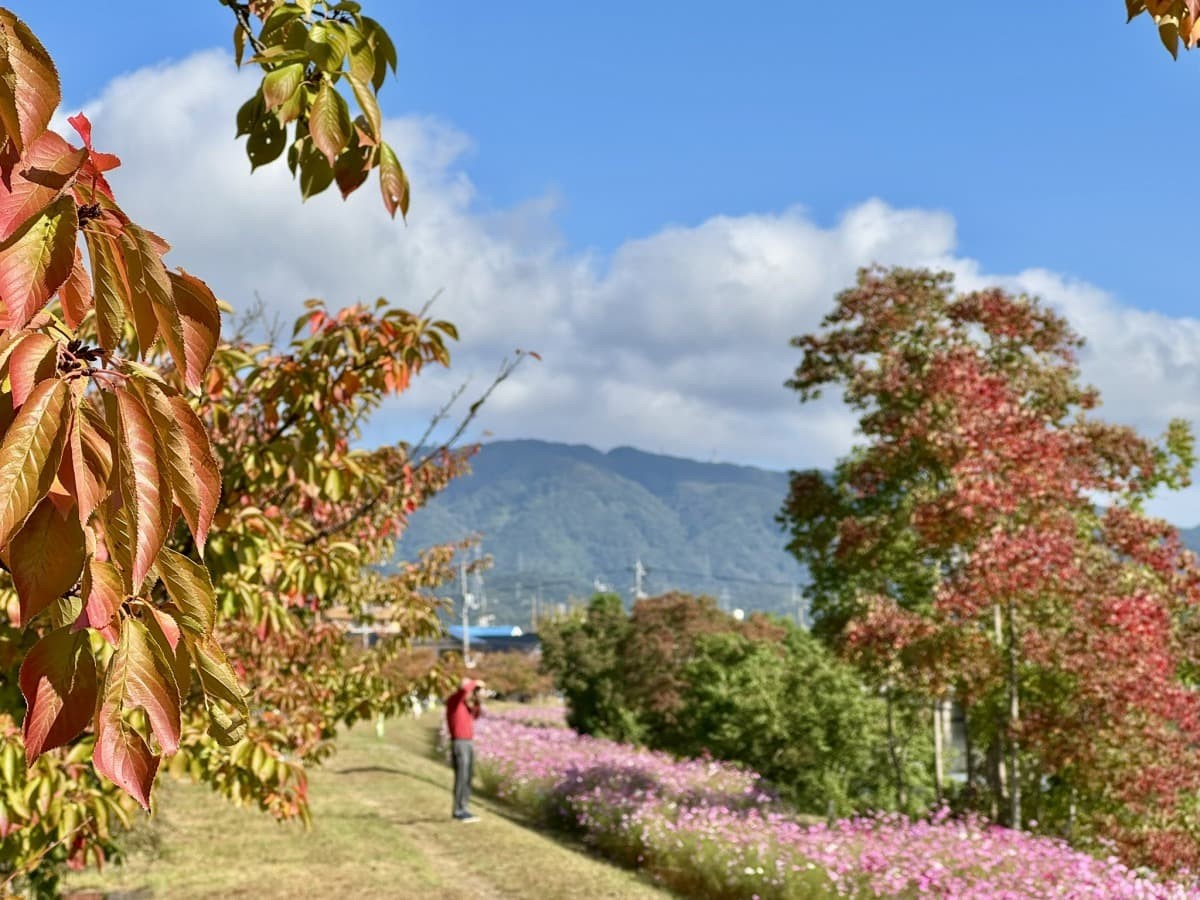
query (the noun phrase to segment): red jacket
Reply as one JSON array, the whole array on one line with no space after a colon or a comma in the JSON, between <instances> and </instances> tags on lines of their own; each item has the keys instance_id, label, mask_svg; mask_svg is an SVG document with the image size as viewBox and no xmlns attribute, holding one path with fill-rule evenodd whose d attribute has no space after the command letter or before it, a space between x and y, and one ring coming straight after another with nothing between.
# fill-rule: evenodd
<instances>
[{"instance_id":1,"label":"red jacket","mask_svg":"<svg viewBox=\"0 0 1200 900\"><path fill-rule=\"evenodd\" d=\"M474 721L482 712L482 703L472 705L468 701L477 683L473 680L468 682L446 700L446 716L448 729L452 739L474 739Z\"/></svg>"}]
</instances>

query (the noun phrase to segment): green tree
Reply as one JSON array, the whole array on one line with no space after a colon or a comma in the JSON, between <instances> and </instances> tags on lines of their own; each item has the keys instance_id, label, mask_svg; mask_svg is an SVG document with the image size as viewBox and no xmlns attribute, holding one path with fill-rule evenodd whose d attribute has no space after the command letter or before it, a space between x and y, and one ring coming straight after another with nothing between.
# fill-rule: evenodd
<instances>
[{"instance_id":1,"label":"green tree","mask_svg":"<svg viewBox=\"0 0 1200 900\"><path fill-rule=\"evenodd\" d=\"M811 635L788 624L783 641L767 641L729 632L702 637L685 667L679 730L686 738L673 750L690 756L706 751L719 758L744 763L764 776L801 809L814 813L840 815L871 810L901 808L887 754L886 711L882 699L869 690L852 666L842 662ZM909 723L904 732L910 811L921 809L933 795L927 767L929 747L923 731Z\"/></svg>"},{"instance_id":2,"label":"green tree","mask_svg":"<svg viewBox=\"0 0 1200 900\"><path fill-rule=\"evenodd\" d=\"M618 594L596 594L584 610L574 610L564 619L543 621L539 627L542 650L542 669L553 677L555 686L563 693L568 705L568 723L579 732L620 741L637 742L643 730L627 699L624 666L625 648L631 633L630 621Z\"/></svg>"}]
</instances>

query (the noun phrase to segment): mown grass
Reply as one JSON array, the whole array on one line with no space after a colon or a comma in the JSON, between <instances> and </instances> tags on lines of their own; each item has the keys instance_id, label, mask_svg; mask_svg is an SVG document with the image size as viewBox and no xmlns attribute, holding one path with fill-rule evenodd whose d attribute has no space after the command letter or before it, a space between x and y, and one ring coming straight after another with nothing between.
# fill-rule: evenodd
<instances>
[{"instance_id":1,"label":"mown grass","mask_svg":"<svg viewBox=\"0 0 1200 900\"><path fill-rule=\"evenodd\" d=\"M130 898L292 898L337 896L343 898L588 898L661 898L669 895L631 873L591 857L574 846L543 833L509 809L481 797L474 805L484 820L476 824L459 824L449 818L451 771L430 754L431 735L438 723L432 714L421 719L390 723L382 740L368 724L352 730L339 740L339 754L313 773L309 784L315 822L311 832L292 824L279 825L256 811L234 808L201 786L169 781L161 785L160 812L131 833L126 864L103 871L71 874L65 886L78 897L114 895Z\"/></svg>"}]
</instances>

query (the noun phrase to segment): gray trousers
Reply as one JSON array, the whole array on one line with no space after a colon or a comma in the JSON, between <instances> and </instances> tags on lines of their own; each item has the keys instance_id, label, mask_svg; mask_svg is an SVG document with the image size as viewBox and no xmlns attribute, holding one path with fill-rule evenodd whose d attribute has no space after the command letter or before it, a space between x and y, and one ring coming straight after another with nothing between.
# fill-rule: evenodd
<instances>
[{"instance_id":1,"label":"gray trousers","mask_svg":"<svg viewBox=\"0 0 1200 900\"><path fill-rule=\"evenodd\" d=\"M453 815L458 816L465 816L470 814L468 807L469 802L474 759L473 741L469 739L454 739L451 743L451 758L454 771L454 806Z\"/></svg>"}]
</instances>

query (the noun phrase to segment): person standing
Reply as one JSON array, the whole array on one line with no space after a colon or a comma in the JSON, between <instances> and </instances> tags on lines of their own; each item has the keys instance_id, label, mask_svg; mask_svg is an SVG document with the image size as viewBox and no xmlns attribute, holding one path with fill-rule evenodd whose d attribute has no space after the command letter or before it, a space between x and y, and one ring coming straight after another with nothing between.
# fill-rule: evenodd
<instances>
[{"instance_id":1,"label":"person standing","mask_svg":"<svg viewBox=\"0 0 1200 900\"><path fill-rule=\"evenodd\" d=\"M451 756L454 769L454 797L453 818L462 822L478 822L479 818L471 813L468 809L474 760L474 721L483 713L481 693L484 681L464 677L457 691L450 695L445 702L447 725L451 740Z\"/></svg>"}]
</instances>

